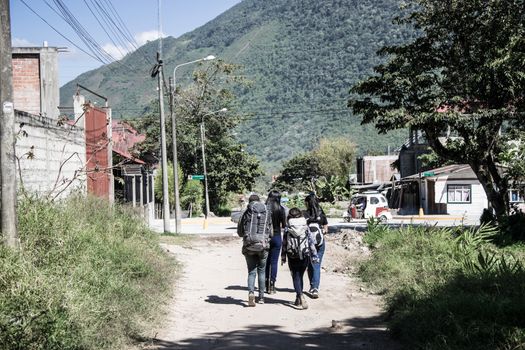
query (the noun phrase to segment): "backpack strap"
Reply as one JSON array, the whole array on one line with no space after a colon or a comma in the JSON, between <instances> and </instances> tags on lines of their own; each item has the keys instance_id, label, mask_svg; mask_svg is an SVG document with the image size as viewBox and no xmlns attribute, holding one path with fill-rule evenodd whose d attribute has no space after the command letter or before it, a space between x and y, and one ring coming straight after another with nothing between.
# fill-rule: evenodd
<instances>
[{"instance_id":1,"label":"backpack strap","mask_svg":"<svg viewBox=\"0 0 525 350\"><path fill-rule=\"evenodd\" d=\"M265 205L265 209L266 211L265 215L265 219L263 231L263 237L266 233L267 226L269 213L268 207L269 206Z\"/></svg>"},{"instance_id":2,"label":"backpack strap","mask_svg":"<svg viewBox=\"0 0 525 350\"><path fill-rule=\"evenodd\" d=\"M254 218L253 207L251 208L252 214L250 220L250 224L249 233L251 234L253 231L253 224Z\"/></svg>"}]
</instances>

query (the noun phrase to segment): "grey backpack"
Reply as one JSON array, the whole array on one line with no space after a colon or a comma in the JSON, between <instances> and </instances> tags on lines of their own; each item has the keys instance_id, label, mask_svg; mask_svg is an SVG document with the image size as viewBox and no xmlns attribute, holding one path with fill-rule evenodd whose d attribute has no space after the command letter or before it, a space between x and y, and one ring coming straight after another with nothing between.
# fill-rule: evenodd
<instances>
[{"instance_id":1,"label":"grey backpack","mask_svg":"<svg viewBox=\"0 0 525 350\"><path fill-rule=\"evenodd\" d=\"M257 252L262 251L269 248L269 242L272 231L271 227L272 223L271 217L271 213L265 204L258 202L254 202L249 204L243 216L243 230L244 236L243 245L247 250Z\"/></svg>"},{"instance_id":2,"label":"grey backpack","mask_svg":"<svg viewBox=\"0 0 525 350\"><path fill-rule=\"evenodd\" d=\"M287 232L285 236L286 240L286 252L288 257L298 259L304 259L305 257L310 255L310 250L308 238L310 231L305 219L301 217L302 218L292 218L288 220Z\"/></svg>"}]
</instances>

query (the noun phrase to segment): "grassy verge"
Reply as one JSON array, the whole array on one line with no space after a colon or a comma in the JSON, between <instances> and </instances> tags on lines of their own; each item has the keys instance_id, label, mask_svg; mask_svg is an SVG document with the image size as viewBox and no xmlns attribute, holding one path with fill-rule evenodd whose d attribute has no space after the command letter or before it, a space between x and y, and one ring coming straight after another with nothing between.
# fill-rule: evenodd
<instances>
[{"instance_id":1,"label":"grassy verge","mask_svg":"<svg viewBox=\"0 0 525 350\"><path fill-rule=\"evenodd\" d=\"M73 198L60 204L54 204L38 200L23 200L19 205L19 228L22 246L22 253L15 253L0 245L0 349L115 349L128 348L154 320L170 291L170 284L176 265L159 247L157 236L130 212L118 206L112 208L104 202L94 199Z\"/></svg>"},{"instance_id":2,"label":"grassy verge","mask_svg":"<svg viewBox=\"0 0 525 350\"><path fill-rule=\"evenodd\" d=\"M377 291L383 294L390 330L410 349L525 349L525 271L522 261L524 248L521 244L500 249L489 243L490 237L498 233L486 226L476 230L420 227L409 227L391 230L373 223L364 239L375 249L371 258L360 266L360 276Z\"/></svg>"}]
</instances>

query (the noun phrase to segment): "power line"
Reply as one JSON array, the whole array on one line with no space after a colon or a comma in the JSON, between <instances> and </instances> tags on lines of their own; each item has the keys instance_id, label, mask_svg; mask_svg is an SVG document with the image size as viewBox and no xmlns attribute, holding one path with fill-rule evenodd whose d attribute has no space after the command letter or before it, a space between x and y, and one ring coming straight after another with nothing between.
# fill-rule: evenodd
<instances>
[{"instance_id":1,"label":"power line","mask_svg":"<svg viewBox=\"0 0 525 350\"><path fill-rule=\"evenodd\" d=\"M54 27L47 21L28 5L24 0L20 0L26 7L38 17L52 29L63 38L66 40L78 49L83 52L87 55L96 60L101 62L101 63L105 64L105 62L99 58L89 53L75 43L64 35Z\"/></svg>"},{"instance_id":2,"label":"power line","mask_svg":"<svg viewBox=\"0 0 525 350\"><path fill-rule=\"evenodd\" d=\"M54 6L50 4L47 0L43 0L45 4L73 29L90 52L85 49L63 34L48 21L45 19L24 0L20 0L28 9L68 42L85 54L99 62L107 66L110 71L113 71L114 67L111 67L110 63L115 63L122 66L125 66L129 69L134 69L130 66L117 60L109 53L100 46L97 42L67 7L62 0L53 0ZM118 47L119 46L114 43Z\"/></svg>"},{"instance_id":3,"label":"power line","mask_svg":"<svg viewBox=\"0 0 525 350\"><path fill-rule=\"evenodd\" d=\"M98 0L90 0L90 2L93 6L95 10L103 20L105 24L105 27L102 22L98 20L98 16L96 16L93 10L89 5L86 0L83 1L93 14L114 45L118 48L120 53L120 48L126 50L126 54L132 53L132 50L136 50L145 61L152 64L152 61L148 59L143 50L138 45L123 21L111 3L106 0L102 3ZM115 39L107 32L109 31L113 34Z\"/></svg>"},{"instance_id":4,"label":"power line","mask_svg":"<svg viewBox=\"0 0 525 350\"><path fill-rule=\"evenodd\" d=\"M123 52L120 50L120 46L114 41L112 36L110 35L93 10L89 5L86 0L84 0L85 5L86 5L95 18L95 19L106 34L115 47L119 52L122 56L125 56Z\"/></svg>"},{"instance_id":5,"label":"power line","mask_svg":"<svg viewBox=\"0 0 525 350\"><path fill-rule=\"evenodd\" d=\"M94 54L102 60L103 60L105 64L115 60L112 56L100 47L100 46L89 33L80 23L67 7L61 0L53 0L56 7L61 14L61 18L75 31L78 36L91 51ZM47 5L51 7L49 3L45 1Z\"/></svg>"}]
</instances>

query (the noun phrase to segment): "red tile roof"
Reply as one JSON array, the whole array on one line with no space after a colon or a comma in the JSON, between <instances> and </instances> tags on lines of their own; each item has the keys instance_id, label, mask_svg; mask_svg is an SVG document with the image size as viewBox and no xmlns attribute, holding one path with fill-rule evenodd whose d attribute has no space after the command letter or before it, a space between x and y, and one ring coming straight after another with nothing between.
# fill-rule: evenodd
<instances>
[{"instance_id":1,"label":"red tile roof","mask_svg":"<svg viewBox=\"0 0 525 350\"><path fill-rule=\"evenodd\" d=\"M113 151L128 159L141 164L145 164L145 162L139 159L132 155L130 151L136 144L141 142L145 140L146 136L138 133L132 126L125 122L118 120L112 120L112 129Z\"/></svg>"}]
</instances>

